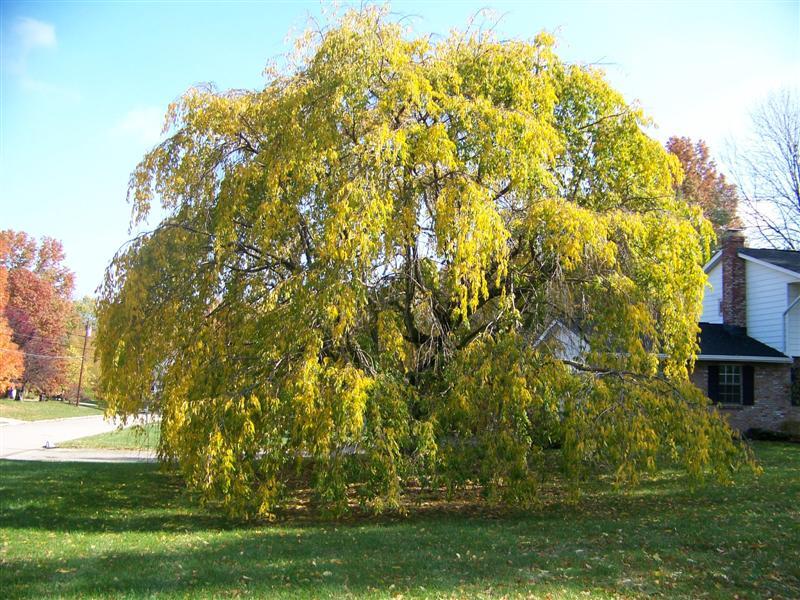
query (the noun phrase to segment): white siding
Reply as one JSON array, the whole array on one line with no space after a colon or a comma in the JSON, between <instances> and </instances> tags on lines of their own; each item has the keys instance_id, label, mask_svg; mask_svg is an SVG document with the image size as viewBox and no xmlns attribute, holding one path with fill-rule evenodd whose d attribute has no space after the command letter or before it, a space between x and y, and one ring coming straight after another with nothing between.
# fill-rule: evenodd
<instances>
[{"instance_id":1,"label":"white siding","mask_svg":"<svg viewBox=\"0 0 800 600\"><path fill-rule=\"evenodd\" d=\"M714 266L708 274L708 283L711 287L706 287L703 299L703 309L700 321L702 322L722 324L722 317L720 309L720 304L722 297L722 270L721 261L715 266Z\"/></svg>"},{"instance_id":2,"label":"white siding","mask_svg":"<svg viewBox=\"0 0 800 600\"><path fill-rule=\"evenodd\" d=\"M554 335L554 337L562 351L556 355L569 360L579 360L588 350L588 344L581 336L562 325Z\"/></svg>"},{"instance_id":3,"label":"white siding","mask_svg":"<svg viewBox=\"0 0 800 600\"><path fill-rule=\"evenodd\" d=\"M800 305L796 305L790 312L787 321L789 342L788 355L794 357L800 356Z\"/></svg>"},{"instance_id":4,"label":"white siding","mask_svg":"<svg viewBox=\"0 0 800 600\"><path fill-rule=\"evenodd\" d=\"M539 339L535 342L534 347L544 344L550 348L559 359L566 360L579 360L584 353L588 351L588 344L581 336L563 325L560 321L554 321L545 331Z\"/></svg>"},{"instance_id":5,"label":"white siding","mask_svg":"<svg viewBox=\"0 0 800 600\"><path fill-rule=\"evenodd\" d=\"M788 284L796 282L797 278L751 261L746 261L746 297L747 331L748 335L780 351L784 351L783 326L783 312L787 309L788 289Z\"/></svg>"},{"instance_id":6,"label":"white siding","mask_svg":"<svg viewBox=\"0 0 800 600\"><path fill-rule=\"evenodd\" d=\"M795 357L800 356L800 302L789 311L786 321L788 341L788 350L787 355ZM791 304L800 294L800 284L796 283L791 283L789 287L788 303Z\"/></svg>"}]
</instances>

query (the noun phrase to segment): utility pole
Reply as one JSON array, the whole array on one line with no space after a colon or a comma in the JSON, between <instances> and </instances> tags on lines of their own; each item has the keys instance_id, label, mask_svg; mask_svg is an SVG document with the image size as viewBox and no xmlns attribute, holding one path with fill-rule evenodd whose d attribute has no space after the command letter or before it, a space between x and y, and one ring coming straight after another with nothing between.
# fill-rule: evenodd
<instances>
[{"instance_id":1,"label":"utility pole","mask_svg":"<svg viewBox=\"0 0 800 600\"><path fill-rule=\"evenodd\" d=\"M85 356L87 343L88 339L91 334L91 325L87 322L85 326L85 334L84 338L79 377L79 379L76 397L76 406L78 406L80 398L82 383L82 379L84 367Z\"/></svg>"}]
</instances>

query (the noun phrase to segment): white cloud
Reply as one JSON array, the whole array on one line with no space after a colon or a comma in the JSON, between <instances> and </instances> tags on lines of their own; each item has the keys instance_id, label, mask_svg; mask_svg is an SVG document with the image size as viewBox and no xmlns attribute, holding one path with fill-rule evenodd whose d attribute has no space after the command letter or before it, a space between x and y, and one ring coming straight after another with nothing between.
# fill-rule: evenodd
<instances>
[{"instance_id":1,"label":"white cloud","mask_svg":"<svg viewBox=\"0 0 800 600\"><path fill-rule=\"evenodd\" d=\"M164 110L159 107L138 107L131 110L124 115L116 124L112 129L112 133L117 136L129 138L143 145L153 146L161 140L161 134L164 122Z\"/></svg>"},{"instance_id":2,"label":"white cloud","mask_svg":"<svg viewBox=\"0 0 800 600\"><path fill-rule=\"evenodd\" d=\"M37 50L44 49L54 50L57 46L55 25L28 17L20 17L12 24L11 35L6 38L8 45L3 47L0 51L2 69L14 76L20 88L28 93L49 96L76 102L80 100L80 93L67 86L56 84L40 79L30 72L29 65L29 59Z\"/></svg>"},{"instance_id":3,"label":"white cloud","mask_svg":"<svg viewBox=\"0 0 800 600\"><path fill-rule=\"evenodd\" d=\"M22 50L25 54L30 50L36 48L54 48L57 43L55 29L54 25L31 18L27 17L21 17L16 22L14 26L14 31L18 38Z\"/></svg>"},{"instance_id":4,"label":"white cloud","mask_svg":"<svg viewBox=\"0 0 800 600\"><path fill-rule=\"evenodd\" d=\"M79 102L81 99L81 94L76 90L69 87L62 86L35 79L23 74L19 79L20 88L28 92L45 95L66 100L72 102Z\"/></svg>"}]
</instances>

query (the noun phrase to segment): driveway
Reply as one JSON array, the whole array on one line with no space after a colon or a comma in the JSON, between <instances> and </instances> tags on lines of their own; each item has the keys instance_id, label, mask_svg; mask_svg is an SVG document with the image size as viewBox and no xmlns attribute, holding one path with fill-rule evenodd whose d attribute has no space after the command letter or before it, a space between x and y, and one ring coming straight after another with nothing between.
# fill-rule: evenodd
<instances>
[{"instance_id":1,"label":"driveway","mask_svg":"<svg viewBox=\"0 0 800 600\"><path fill-rule=\"evenodd\" d=\"M103 416L87 416L49 420L8 422L0 423L0 459L23 460L72 461L112 462L154 460L154 453L149 451L127 451L80 449L65 449L51 448L65 441L112 431L118 427L118 422L113 420L105 420ZM50 450L44 447L50 445Z\"/></svg>"}]
</instances>

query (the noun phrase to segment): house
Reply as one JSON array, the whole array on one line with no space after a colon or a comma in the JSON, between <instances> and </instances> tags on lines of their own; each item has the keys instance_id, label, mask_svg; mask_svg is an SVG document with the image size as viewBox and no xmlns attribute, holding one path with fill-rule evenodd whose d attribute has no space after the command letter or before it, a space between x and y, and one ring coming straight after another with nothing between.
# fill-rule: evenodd
<instances>
[{"instance_id":1,"label":"house","mask_svg":"<svg viewBox=\"0 0 800 600\"><path fill-rule=\"evenodd\" d=\"M800 421L800 408L792 384L800 362L800 252L745 247L745 238L740 230L729 230L721 250L715 254L705 267L710 287L704 297L700 328L700 349L692 379L727 417L731 425L743 431L752 428L780 430L786 421Z\"/></svg>"},{"instance_id":2,"label":"house","mask_svg":"<svg viewBox=\"0 0 800 600\"><path fill-rule=\"evenodd\" d=\"M577 328L567 326L563 321L556 319L551 322L533 343L533 348L547 348L558 358L564 360L580 360L581 356L589 350L589 345L583 336L576 330Z\"/></svg>"}]
</instances>

